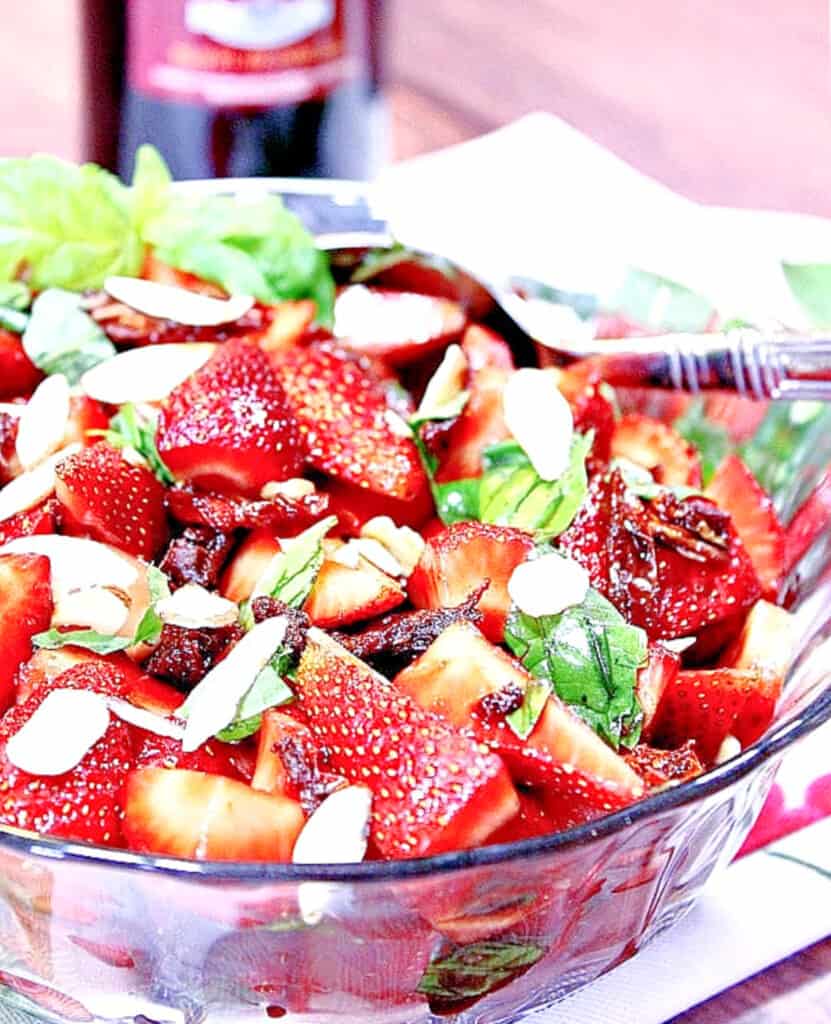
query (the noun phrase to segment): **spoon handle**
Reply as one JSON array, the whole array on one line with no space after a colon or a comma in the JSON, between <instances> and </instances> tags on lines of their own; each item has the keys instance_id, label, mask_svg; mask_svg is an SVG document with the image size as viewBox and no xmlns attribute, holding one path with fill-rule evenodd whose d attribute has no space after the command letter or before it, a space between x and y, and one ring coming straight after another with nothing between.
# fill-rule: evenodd
<instances>
[{"instance_id":1,"label":"spoon handle","mask_svg":"<svg viewBox=\"0 0 831 1024\"><path fill-rule=\"evenodd\" d=\"M722 334L668 334L645 338L632 338L597 342L598 352L586 360L599 368L602 376L612 384L678 389L695 393L705 390L723 390L758 399L789 399L831 400L831 334L764 333L752 328L737 328Z\"/></svg>"}]
</instances>

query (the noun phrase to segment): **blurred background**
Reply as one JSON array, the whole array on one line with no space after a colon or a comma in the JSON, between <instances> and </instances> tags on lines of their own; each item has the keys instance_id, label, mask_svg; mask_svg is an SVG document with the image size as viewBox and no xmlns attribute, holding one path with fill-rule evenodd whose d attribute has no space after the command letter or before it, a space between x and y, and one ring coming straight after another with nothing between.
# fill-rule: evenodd
<instances>
[{"instance_id":1,"label":"blurred background","mask_svg":"<svg viewBox=\"0 0 831 1024\"><path fill-rule=\"evenodd\" d=\"M526 0L512 5L496 0L386 0L382 82L390 113L389 155L398 160L473 137L535 109L553 111L646 172L695 199L732 205L831 214L831 122L828 98L828 0L723 0L718 4L648 0L626 5L610 0ZM82 155L80 0L30 0L5 7L0 47L2 66L0 109L5 155L47 150L75 159Z\"/></svg>"}]
</instances>

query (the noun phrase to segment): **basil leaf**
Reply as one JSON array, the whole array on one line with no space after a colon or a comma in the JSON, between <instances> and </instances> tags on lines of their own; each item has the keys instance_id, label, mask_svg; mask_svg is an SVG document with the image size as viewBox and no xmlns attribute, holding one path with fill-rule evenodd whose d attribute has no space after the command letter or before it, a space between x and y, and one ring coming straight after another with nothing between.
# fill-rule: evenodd
<instances>
[{"instance_id":1,"label":"basil leaf","mask_svg":"<svg viewBox=\"0 0 831 1024\"><path fill-rule=\"evenodd\" d=\"M175 479L159 455L155 440L156 434L156 423L151 420L142 418L133 404L127 403L120 407L119 412L110 420L110 429L101 433L110 445L120 449L130 449L146 461L152 471L163 485L169 486L175 483Z\"/></svg>"},{"instance_id":2,"label":"basil leaf","mask_svg":"<svg viewBox=\"0 0 831 1024\"><path fill-rule=\"evenodd\" d=\"M259 673L252 686L239 705L236 717L224 730L217 734L218 739L228 742L239 742L257 732L262 725L262 712L274 707L285 705L295 700L293 692L280 675L272 662Z\"/></svg>"},{"instance_id":3,"label":"basil leaf","mask_svg":"<svg viewBox=\"0 0 831 1024\"><path fill-rule=\"evenodd\" d=\"M316 301L318 321L326 326L332 326L335 290L327 255L316 247L314 240L295 215L286 209L278 195L268 194L246 201L230 196L211 196L194 199L174 195L159 215L150 219L144 230L144 238L155 246L160 260L219 284L230 293L249 293L266 304L291 299L312 298Z\"/></svg>"},{"instance_id":4,"label":"basil leaf","mask_svg":"<svg viewBox=\"0 0 831 1024\"><path fill-rule=\"evenodd\" d=\"M160 638L163 627L163 623L157 612L155 607L158 602L170 596L170 589L168 580L164 573L151 563L147 568L147 580L151 601L137 627L133 640L133 644L154 643Z\"/></svg>"},{"instance_id":5,"label":"basil leaf","mask_svg":"<svg viewBox=\"0 0 831 1024\"><path fill-rule=\"evenodd\" d=\"M684 414L673 422L674 429L686 440L696 447L700 459L703 485L708 485L718 465L730 450L731 445L727 429L706 416L704 399L699 397L690 402Z\"/></svg>"},{"instance_id":6,"label":"basil leaf","mask_svg":"<svg viewBox=\"0 0 831 1024\"><path fill-rule=\"evenodd\" d=\"M783 263L782 268L787 282L792 294L808 315L813 326L818 327L831 326L831 264L797 264Z\"/></svg>"},{"instance_id":7,"label":"basil leaf","mask_svg":"<svg viewBox=\"0 0 831 1024\"><path fill-rule=\"evenodd\" d=\"M589 433L584 435L576 434L572 442L568 468L558 480L548 482L541 479L521 447L514 441L506 441L487 449L483 455L484 470L479 489L479 519L484 522L517 527L547 538L557 536L569 526L585 497L587 489L587 477L585 462L591 448L593 435Z\"/></svg>"},{"instance_id":8,"label":"basil leaf","mask_svg":"<svg viewBox=\"0 0 831 1024\"><path fill-rule=\"evenodd\" d=\"M417 987L418 992L428 997L432 1009L480 998L529 968L540 960L545 951L541 946L507 941L483 941L461 947L429 964Z\"/></svg>"},{"instance_id":9,"label":"basil leaf","mask_svg":"<svg viewBox=\"0 0 831 1024\"><path fill-rule=\"evenodd\" d=\"M149 222L163 214L170 200L171 174L159 151L151 145L143 144L137 150L130 193L131 217L134 224L142 235Z\"/></svg>"},{"instance_id":10,"label":"basil leaf","mask_svg":"<svg viewBox=\"0 0 831 1024\"><path fill-rule=\"evenodd\" d=\"M635 694L637 669L646 661L647 643L644 631L627 623L613 605L596 591L590 590L582 603L553 616L532 617L515 608L509 613L505 637L506 644L533 675L551 682L557 695L572 707L613 747L633 746L640 736L642 713Z\"/></svg>"},{"instance_id":11,"label":"basil leaf","mask_svg":"<svg viewBox=\"0 0 831 1024\"><path fill-rule=\"evenodd\" d=\"M433 494L437 515L446 526L461 521L475 520L479 519L479 506L480 478L469 478L451 482L433 485Z\"/></svg>"},{"instance_id":12,"label":"basil leaf","mask_svg":"<svg viewBox=\"0 0 831 1024\"><path fill-rule=\"evenodd\" d=\"M92 318L79 307L80 297L76 294L51 287L39 295L33 303L31 315L22 338L22 345L29 359L46 374L64 373L71 385L77 384L84 372L115 354L115 348Z\"/></svg>"},{"instance_id":13,"label":"basil leaf","mask_svg":"<svg viewBox=\"0 0 831 1024\"><path fill-rule=\"evenodd\" d=\"M551 693L551 687L547 681L535 681L528 684L521 706L507 715L505 720L513 732L522 740L526 739L533 730L542 712Z\"/></svg>"},{"instance_id":14,"label":"basil leaf","mask_svg":"<svg viewBox=\"0 0 831 1024\"><path fill-rule=\"evenodd\" d=\"M696 495L701 495L701 490L683 485L665 485L657 483L649 470L623 457L617 457L612 459L609 465L610 471L618 470L628 490L635 495L645 500L653 500L666 493L671 493L680 500Z\"/></svg>"},{"instance_id":15,"label":"basil leaf","mask_svg":"<svg viewBox=\"0 0 831 1024\"><path fill-rule=\"evenodd\" d=\"M603 301L603 307L612 312L622 314L640 326L662 331L701 332L709 326L716 312L715 308L709 300L677 282L641 269L628 268L623 281L617 290Z\"/></svg>"},{"instance_id":16,"label":"basil leaf","mask_svg":"<svg viewBox=\"0 0 831 1024\"><path fill-rule=\"evenodd\" d=\"M29 158L0 160L0 280L13 280L22 266L26 266L31 287L35 290L57 287L78 291L100 287L109 274L137 275L143 258L143 246L132 217L129 192L113 175L94 165L77 166L50 156L38 155Z\"/></svg>"},{"instance_id":17,"label":"basil leaf","mask_svg":"<svg viewBox=\"0 0 831 1024\"><path fill-rule=\"evenodd\" d=\"M27 285L20 281L6 281L0 283L0 307L20 312L28 309L32 300L31 292Z\"/></svg>"},{"instance_id":18,"label":"basil leaf","mask_svg":"<svg viewBox=\"0 0 831 1024\"><path fill-rule=\"evenodd\" d=\"M108 654L124 650L135 642L130 637L118 636L100 633L94 630L84 630L61 632L55 629L50 630L36 634L32 637L32 642L35 647L53 650L66 646L76 646L100 654Z\"/></svg>"}]
</instances>

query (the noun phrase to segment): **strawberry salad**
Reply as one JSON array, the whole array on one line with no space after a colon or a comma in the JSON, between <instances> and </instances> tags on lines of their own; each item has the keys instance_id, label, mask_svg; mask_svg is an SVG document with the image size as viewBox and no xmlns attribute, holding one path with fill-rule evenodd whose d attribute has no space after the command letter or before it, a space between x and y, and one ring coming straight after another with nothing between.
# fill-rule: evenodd
<instances>
[{"instance_id":1,"label":"strawberry salad","mask_svg":"<svg viewBox=\"0 0 831 1024\"><path fill-rule=\"evenodd\" d=\"M201 859L317 863L418 857L548 834L621 809L651 792L692 778L758 740L772 719L793 645L791 615L777 604L787 573L825 522L810 506L787 532L745 458L701 409L657 417L622 410L594 368L517 368L506 340L468 317L430 266L373 252L337 290L326 259L276 196L187 198L173 190L157 153L144 149L130 187L94 167L77 168L46 157L0 161L0 627L0 825L151 854Z\"/></svg>"}]
</instances>

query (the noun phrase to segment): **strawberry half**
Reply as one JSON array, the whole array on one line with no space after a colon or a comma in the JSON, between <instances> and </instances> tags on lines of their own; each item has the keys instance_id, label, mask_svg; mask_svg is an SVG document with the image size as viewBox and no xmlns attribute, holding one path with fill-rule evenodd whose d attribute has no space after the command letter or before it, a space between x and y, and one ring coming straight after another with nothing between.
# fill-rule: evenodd
<instances>
[{"instance_id":1,"label":"strawberry half","mask_svg":"<svg viewBox=\"0 0 831 1024\"><path fill-rule=\"evenodd\" d=\"M406 601L405 592L397 581L361 557L356 568L343 565L328 556L323 563L307 600L304 605L304 610L314 624L327 629L338 628L357 622L368 620L389 611ZM340 545L331 542L325 545L330 555L335 553Z\"/></svg>"},{"instance_id":2,"label":"strawberry half","mask_svg":"<svg viewBox=\"0 0 831 1024\"><path fill-rule=\"evenodd\" d=\"M23 703L9 710L0 722L0 789L4 793L0 805L0 822L34 832L116 846L122 843L121 825L123 786L133 758L133 746L129 728L114 716L105 734L87 753L74 769L60 776L34 776L19 769L5 755L5 744L22 728L50 692L62 688L87 689L107 695L122 696L124 679L118 671L109 666L86 664L69 670L50 683L39 688Z\"/></svg>"},{"instance_id":3,"label":"strawberry half","mask_svg":"<svg viewBox=\"0 0 831 1024\"><path fill-rule=\"evenodd\" d=\"M506 587L514 569L528 557L534 546L533 537L519 529L470 521L453 524L428 539L420 561L409 580L408 589L411 601L418 608L435 609L459 605L486 580L488 585L477 606L484 616L481 630L493 642L501 642L511 601Z\"/></svg>"},{"instance_id":4,"label":"strawberry half","mask_svg":"<svg viewBox=\"0 0 831 1024\"><path fill-rule=\"evenodd\" d=\"M286 397L266 355L256 345L240 340L233 340L223 344L203 367L172 391L162 406L156 438L160 456L175 476L198 487L223 493L256 496L267 482L285 480L299 475L304 465L304 451L300 430L286 403Z\"/></svg>"},{"instance_id":5,"label":"strawberry half","mask_svg":"<svg viewBox=\"0 0 831 1024\"><path fill-rule=\"evenodd\" d=\"M774 599L784 576L785 564L785 532L775 512L772 501L740 458L731 454L721 462L704 493L731 515L735 527L762 585L764 597Z\"/></svg>"},{"instance_id":6,"label":"strawberry half","mask_svg":"<svg viewBox=\"0 0 831 1024\"><path fill-rule=\"evenodd\" d=\"M301 708L308 713L311 731L328 750L331 769L373 790L371 837L383 856L410 858L477 846L518 812L517 798L506 769L498 756L484 752L474 738L456 731L441 717L425 709L319 631L311 632L294 681Z\"/></svg>"},{"instance_id":7,"label":"strawberry half","mask_svg":"<svg viewBox=\"0 0 831 1024\"><path fill-rule=\"evenodd\" d=\"M810 494L796 512L786 529L785 560L785 572L789 575L807 553L818 538L826 531L831 520L831 470L826 470Z\"/></svg>"},{"instance_id":8,"label":"strawberry half","mask_svg":"<svg viewBox=\"0 0 831 1024\"><path fill-rule=\"evenodd\" d=\"M664 691L680 670L680 657L661 643L649 645L647 664L638 670L636 686L636 696L643 713L642 728L643 739L649 739L656 713Z\"/></svg>"},{"instance_id":9,"label":"strawberry half","mask_svg":"<svg viewBox=\"0 0 831 1024\"><path fill-rule=\"evenodd\" d=\"M629 413L618 422L611 439L611 457L623 457L651 471L657 482L669 485L685 485L696 487L701 485L701 467L696 449L671 427L655 419L636 413Z\"/></svg>"},{"instance_id":10,"label":"strawberry half","mask_svg":"<svg viewBox=\"0 0 831 1024\"><path fill-rule=\"evenodd\" d=\"M0 399L4 400L30 394L42 379L44 375L31 361L25 353L19 336L0 327Z\"/></svg>"},{"instance_id":11,"label":"strawberry half","mask_svg":"<svg viewBox=\"0 0 831 1024\"><path fill-rule=\"evenodd\" d=\"M10 554L0 556L0 633L3 639L0 648L0 712L13 704L15 692L15 676L19 667L32 656L32 636L49 628L53 609L49 558L42 555Z\"/></svg>"},{"instance_id":12,"label":"strawberry half","mask_svg":"<svg viewBox=\"0 0 831 1024\"><path fill-rule=\"evenodd\" d=\"M414 443L410 438L400 436L387 420L388 406L384 386L360 361L339 350L319 346L290 351L274 362L275 369L287 395L289 407L299 424L308 448L308 461L315 468L337 479L400 500L411 501L426 488L426 478Z\"/></svg>"},{"instance_id":13,"label":"strawberry half","mask_svg":"<svg viewBox=\"0 0 831 1024\"><path fill-rule=\"evenodd\" d=\"M666 747L678 747L690 739L695 741L697 753L706 765L713 762L724 739L729 735L736 737L744 748L761 736L771 722L782 687L782 677L754 670L722 669L681 671L664 692L657 714L653 731L653 742Z\"/></svg>"},{"instance_id":14,"label":"strawberry half","mask_svg":"<svg viewBox=\"0 0 831 1024\"><path fill-rule=\"evenodd\" d=\"M50 498L40 504L0 522L0 545L4 545L10 541L21 537L39 534L47 534L56 532L56 511L58 507L57 503Z\"/></svg>"},{"instance_id":15,"label":"strawberry half","mask_svg":"<svg viewBox=\"0 0 831 1024\"><path fill-rule=\"evenodd\" d=\"M61 505L61 517L64 532L74 535L85 536L110 544L130 554L150 560L163 547L169 536L168 524L164 504L164 490L154 475L146 467L129 464L120 453L107 444L99 443L68 457L56 467L56 495Z\"/></svg>"}]
</instances>

